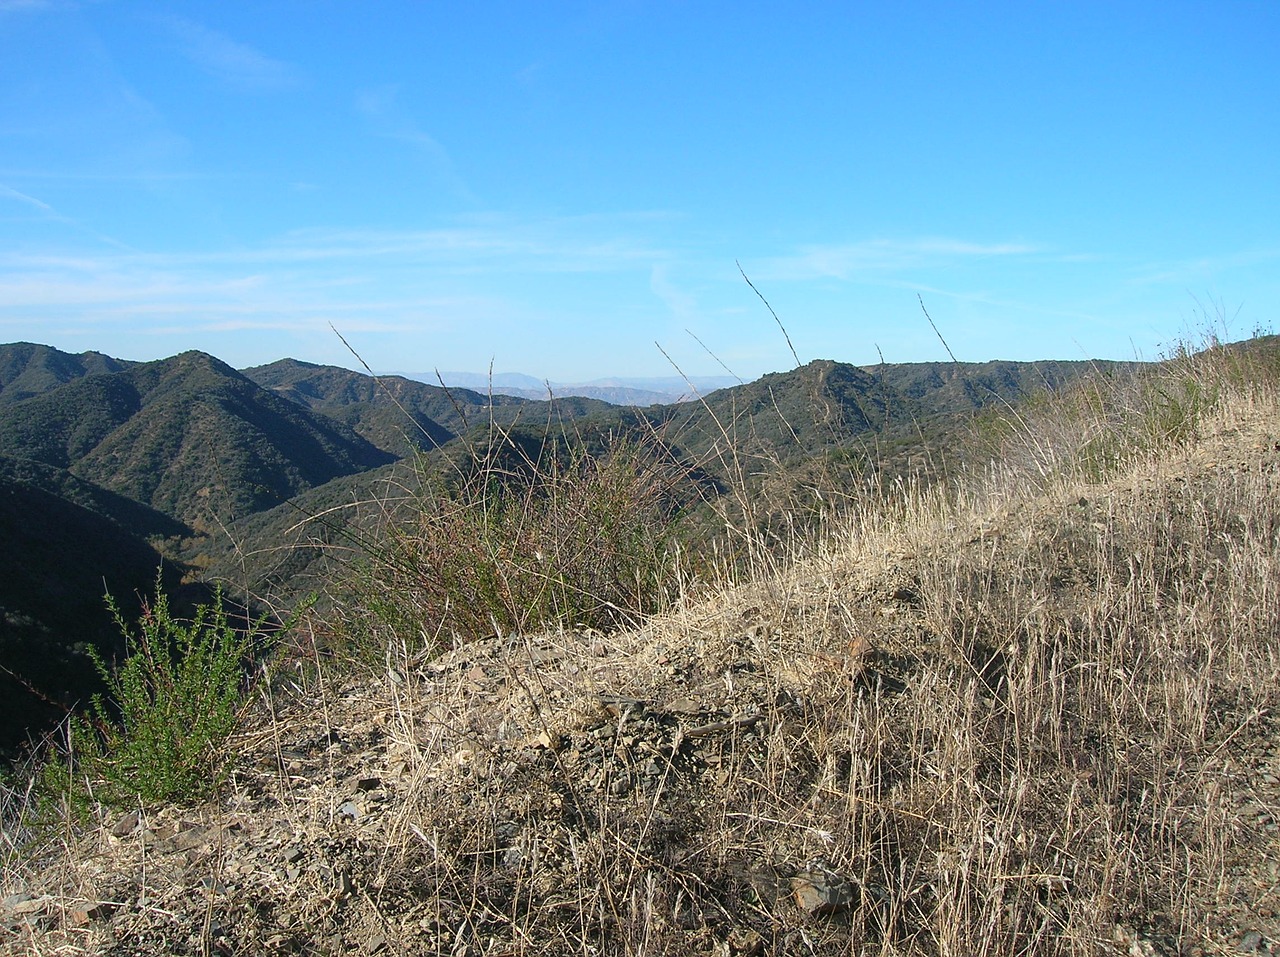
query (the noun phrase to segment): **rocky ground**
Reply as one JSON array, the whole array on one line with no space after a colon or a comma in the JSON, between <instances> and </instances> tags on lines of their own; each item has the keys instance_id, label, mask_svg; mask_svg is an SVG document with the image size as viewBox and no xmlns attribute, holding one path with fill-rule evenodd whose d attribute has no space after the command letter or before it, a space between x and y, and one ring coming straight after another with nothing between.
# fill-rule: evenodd
<instances>
[{"instance_id":1,"label":"rocky ground","mask_svg":"<svg viewBox=\"0 0 1280 957\"><path fill-rule=\"evenodd\" d=\"M1110 485L986 511L939 512L886 531L862 530L856 548L821 549L794 568L697 602L631 633L567 632L483 641L438 657L391 653L384 669L352 672L304 661L280 674L248 715L234 775L219 801L196 807L99 809L90 825L36 835L6 822L11 850L0 889L0 951L12 954L450 954L930 954L939 953L1280 954L1280 687L1280 625L1208 663L1189 652L1179 667L1212 671L1201 739L1160 715L1182 711L1153 688L1133 697L1134 727L1081 729L1090 706L1018 701L1028 689L1097 664L1090 659L1059 671L1029 621L1058 636L1087 632L1107 544L1121 542L1124 523L1184 514L1205 499L1257 510L1275 493L1279 431L1264 421L1224 432L1178 459ZM1135 618L1135 628L1174 628L1199 614L1192 604L1168 617L1158 602ZM1047 730L1027 730L1026 714L1058 708L1072 717ZM1216 566L1187 566L1210 598L1229 550ZM1024 595L1007 629L996 618L967 620ZM1262 619L1280 609L1277 593L1252 596ZM1280 503L1258 521L1280 529ZM987 591L960 593L988 570ZM1138 666L1115 680L1138 684Z\"/></svg>"}]
</instances>

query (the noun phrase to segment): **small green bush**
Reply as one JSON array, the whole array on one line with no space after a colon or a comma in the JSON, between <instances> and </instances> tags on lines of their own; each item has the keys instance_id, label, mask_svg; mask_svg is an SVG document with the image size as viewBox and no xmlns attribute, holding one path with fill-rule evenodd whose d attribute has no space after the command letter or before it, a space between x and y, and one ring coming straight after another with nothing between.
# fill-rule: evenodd
<instances>
[{"instance_id":1,"label":"small green bush","mask_svg":"<svg viewBox=\"0 0 1280 957\"><path fill-rule=\"evenodd\" d=\"M229 624L220 592L212 603L198 607L194 619L185 623L173 617L167 598L158 588L155 600L145 606L136 633L123 619L113 599L107 595L108 604L126 640L126 658L115 669L93 650L94 663L107 686L109 697L95 696L87 718L79 719L78 762L83 780L99 781L98 795L109 801L141 801L147 804L197 800L207 796L225 781L231 758L224 745L235 727L245 692L245 667L256 628L242 634Z\"/></svg>"}]
</instances>

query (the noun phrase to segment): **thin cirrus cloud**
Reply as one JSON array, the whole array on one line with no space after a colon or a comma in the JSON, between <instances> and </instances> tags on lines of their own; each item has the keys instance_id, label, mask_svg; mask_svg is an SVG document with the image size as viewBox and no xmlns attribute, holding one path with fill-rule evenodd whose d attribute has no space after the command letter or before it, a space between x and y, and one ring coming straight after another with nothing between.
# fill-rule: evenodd
<instances>
[{"instance_id":1,"label":"thin cirrus cloud","mask_svg":"<svg viewBox=\"0 0 1280 957\"><path fill-rule=\"evenodd\" d=\"M1225 273L1257 267L1273 268L1273 264L1280 259L1280 248L1255 248L1169 262L1146 264L1136 269L1130 281L1133 285L1144 286L1196 282L1216 279Z\"/></svg>"},{"instance_id":2,"label":"thin cirrus cloud","mask_svg":"<svg viewBox=\"0 0 1280 957\"><path fill-rule=\"evenodd\" d=\"M670 254L661 246L628 232L625 223L611 224L571 218L521 222L499 216L484 223L418 230L317 229L291 232L277 242L260 249L220 253L213 256L270 263L377 260L385 265L405 264L428 270L436 268L459 272L499 267L509 272L568 273L620 271L647 265Z\"/></svg>"},{"instance_id":3,"label":"thin cirrus cloud","mask_svg":"<svg viewBox=\"0 0 1280 957\"><path fill-rule=\"evenodd\" d=\"M231 87L246 92L276 92L295 88L302 83L302 75L296 67L286 62L272 58L248 45L235 40L220 32L193 21L172 15L165 20L184 56L203 71Z\"/></svg>"},{"instance_id":4,"label":"thin cirrus cloud","mask_svg":"<svg viewBox=\"0 0 1280 957\"><path fill-rule=\"evenodd\" d=\"M366 313L393 318L442 308L481 316L509 313L516 305L486 282L483 290L476 288L475 276L534 274L553 276L586 272L613 273L644 269L667 252L599 223L557 222L515 222L504 220L446 229L414 231L327 230L296 232L261 246L196 252L38 253L15 251L0 254L0 323L60 314L74 315L83 321L102 321L120 314L208 316L234 314L270 322L283 315L317 322L332 315L350 320Z\"/></svg>"},{"instance_id":5,"label":"thin cirrus cloud","mask_svg":"<svg viewBox=\"0 0 1280 957\"><path fill-rule=\"evenodd\" d=\"M398 87L391 85L363 92L356 98L356 108L365 119L374 135L405 144L423 159L437 181L456 198L471 203L476 202L476 197L458 172L450 154L436 138L424 130L398 103Z\"/></svg>"},{"instance_id":6,"label":"thin cirrus cloud","mask_svg":"<svg viewBox=\"0 0 1280 957\"><path fill-rule=\"evenodd\" d=\"M492 217L479 223L419 230L319 229L293 231L264 244L211 250L154 253L134 252L92 255L69 252L0 252L0 277L50 270L73 273L89 270L114 272L171 270L201 274L226 270L270 272L290 267L305 269L309 264L324 265L326 277L408 266L428 274L434 271L454 273L499 267L508 272L549 273L608 272L644 268L671 255L670 251L629 229L627 219L614 223L571 218L531 221Z\"/></svg>"},{"instance_id":7,"label":"thin cirrus cloud","mask_svg":"<svg viewBox=\"0 0 1280 957\"><path fill-rule=\"evenodd\" d=\"M33 217L29 214L23 219L57 223L70 228L78 234L91 237L95 242L118 249L129 249L126 245L109 236L101 233L70 217L64 215L50 204L36 197L0 182L0 200L10 200L36 211L40 215ZM0 222L14 218L3 216L3 204L0 204Z\"/></svg>"},{"instance_id":8,"label":"thin cirrus cloud","mask_svg":"<svg viewBox=\"0 0 1280 957\"><path fill-rule=\"evenodd\" d=\"M672 280L668 263L657 263L650 270L650 288L654 295L662 302L673 317L687 320L700 314L697 299L690 293L683 289Z\"/></svg>"},{"instance_id":9,"label":"thin cirrus cloud","mask_svg":"<svg viewBox=\"0 0 1280 957\"><path fill-rule=\"evenodd\" d=\"M924 238L915 240L870 240L854 243L803 246L795 253L770 259L761 264L760 275L776 280L807 280L827 278L846 280L878 277L908 269L939 266L978 259L1029 256L1041 251L1036 246L1019 243L984 244L945 238Z\"/></svg>"},{"instance_id":10,"label":"thin cirrus cloud","mask_svg":"<svg viewBox=\"0 0 1280 957\"><path fill-rule=\"evenodd\" d=\"M56 211L48 204L32 196L26 194L0 183L0 198L8 198L53 216L57 216Z\"/></svg>"},{"instance_id":11,"label":"thin cirrus cloud","mask_svg":"<svg viewBox=\"0 0 1280 957\"><path fill-rule=\"evenodd\" d=\"M888 284L921 296L935 295L959 302L993 307L1024 316L1033 315L1091 322L1099 321L1099 316L1083 310L1059 307L995 294L985 291L969 291L943 288L906 282L892 282Z\"/></svg>"},{"instance_id":12,"label":"thin cirrus cloud","mask_svg":"<svg viewBox=\"0 0 1280 957\"><path fill-rule=\"evenodd\" d=\"M349 330L382 331L410 328L410 316L419 327L423 315L447 314L461 309L480 316L497 308L464 296L431 296L408 290L388 291L367 282L352 281L348 286L312 274L252 275L214 275L139 269L114 271L91 263L67 264L68 270L13 278L0 276L0 326L28 326L34 317L51 323L112 329L127 317L131 334L158 335L245 330L312 330L333 322Z\"/></svg>"}]
</instances>

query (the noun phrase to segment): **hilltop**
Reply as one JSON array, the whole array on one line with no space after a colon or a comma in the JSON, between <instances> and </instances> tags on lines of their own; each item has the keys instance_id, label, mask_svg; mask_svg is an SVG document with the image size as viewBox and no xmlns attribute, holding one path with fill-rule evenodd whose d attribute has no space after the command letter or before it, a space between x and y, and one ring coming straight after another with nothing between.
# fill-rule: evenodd
<instances>
[{"instance_id":1,"label":"hilltop","mask_svg":"<svg viewBox=\"0 0 1280 957\"><path fill-rule=\"evenodd\" d=\"M1280 940L1275 808L1280 799L1280 667L1275 622L1280 619L1280 367L1267 342L1180 356L1135 378L1100 375L986 423L1000 452L984 466L928 483L906 479L848 498L778 551L764 548L720 582L678 578L667 607L612 628L553 622L437 645L408 612L413 591L364 592L384 603L316 610L298 626L300 646L246 702L238 732L219 748L231 772L225 787L194 802L97 804L48 832L6 826L0 939L9 952L109 953L793 954L1212 954L1273 952ZM306 643L346 628L368 655L336 658ZM520 566L496 563L497 580L519 585ZM858 375L829 366L808 371L818 381L837 373L856 384ZM869 398L857 406L868 422L886 411ZM10 792L9 821L24 809L22 788Z\"/></svg>"},{"instance_id":2,"label":"hilltop","mask_svg":"<svg viewBox=\"0 0 1280 957\"><path fill-rule=\"evenodd\" d=\"M680 593L669 608L624 628L549 627L491 635L439 650L384 618L376 658L344 662L305 652L248 703L239 732L224 744L231 779L210 801L92 808L87 824L49 834L7 828L0 938L10 953L669 953L673 954L1268 953L1280 939L1274 809L1280 798L1280 665L1274 625L1280 615L1280 405L1274 356L1210 350L1128 384L1096 379L1006 420L1004 453L984 471L853 499L779 558L764 552L733 581ZM357 618L327 615L300 627L311 636Z\"/></svg>"}]
</instances>

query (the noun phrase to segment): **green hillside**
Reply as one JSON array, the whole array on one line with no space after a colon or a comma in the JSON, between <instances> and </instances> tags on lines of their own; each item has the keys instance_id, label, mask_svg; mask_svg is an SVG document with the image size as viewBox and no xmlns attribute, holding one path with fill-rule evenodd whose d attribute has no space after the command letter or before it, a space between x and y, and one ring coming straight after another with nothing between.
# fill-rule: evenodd
<instances>
[{"instance_id":1,"label":"green hillside","mask_svg":"<svg viewBox=\"0 0 1280 957\"><path fill-rule=\"evenodd\" d=\"M6 454L68 469L76 475L202 529L280 503L303 489L389 462L394 459L335 420L315 414L261 388L222 362L200 353L187 353L170 359L134 365L122 371L76 378L41 394L0 408L0 449Z\"/></svg>"},{"instance_id":2,"label":"green hillside","mask_svg":"<svg viewBox=\"0 0 1280 957\"><path fill-rule=\"evenodd\" d=\"M465 416L478 410L486 404L484 397L459 389L452 399L442 389L398 377L375 378L332 366L321 366L285 358L269 365L244 370L244 375L275 394L344 423L379 448L398 455L442 445L466 427Z\"/></svg>"},{"instance_id":3,"label":"green hillside","mask_svg":"<svg viewBox=\"0 0 1280 957\"><path fill-rule=\"evenodd\" d=\"M489 395L465 388L444 388L396 376L374 377L333 366L321 366L288 359L243 371L246 376L270 391L344 423L378 447L400 456L441 447L464 433L493 424L507 426L517 421L536 422L546 419L553 408L557 418L574 418L594 413L607 416L616 408L602 401L577 397L547 401L535 401L499 394Z\"/></svg>"},{"instance_id":4,"label":"green hillside","mask_svg":"<svg viewBox=\"0 0 1280 957\"><path fill-rule=\"evenodd\" d=\"M131 364L96 352L88 352L77 355L65 353L47 346L29 343L0 344L0 404L20 401L47 392L68 381L86 376L120 371Z\"/></svg>"},{"instance_id":5,"label":"green hillside","mask_svg":"<svg viewBox=\"0 0 1280 957\"><path fill-rule=\"evenodd\" d=\"M30 510L34 528L86 526L85 541L117 540L116 546L66 550L64 538L52 538L77 602L45 604L46 588L14 588L7 605L29 648L42 643L56 650L48 660L84 670L70 651L87 631L73 624L101 614L103 565L113 553L136 572L165 553L175 576L224 582L233 593L284 610L311 593L333 601L335 584L382 547L382 536L423 498L496 482L532 489L548 469L565 475L624 446L641 449L663 473L661 513L679 516L679 533L690 549L712 549L720 563L748 560L741 541L717 545L726 526L772 537L774 551L787 547L778 532L820 520L828 497L902 476L934 481L983 409L1008 407L1045 388L1059 388L1086 371L1111 371L1108 364L1062 363L909 364L866 367L822 360L676 406L633 409L584 398L532 401L287 360L241 372L197 351L148 363L122 362L98 353L72 354L21 342L0 348L0 473ZM32 549L14 524L5 533L19 551ZM53 614L54 606L78 609L69 619ZM131 591L149 576L127 575ZM60 567L42 558L32 568Z\"/></svg>"},{"instance_id":6,"label":"green hillside","mask_svg":"<svg viewBox=\"0 0 1280 957\"><path fill-rule=\"evenodd\" d=\"M66 470L28 459L0 453L0 478L41 489L112 522L122 530L150 541L187 537L193 533L190 527L166 514L118 493L106 489L80 478Z\"/></svg>"}]
</instances>

